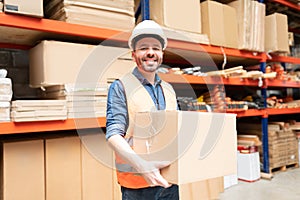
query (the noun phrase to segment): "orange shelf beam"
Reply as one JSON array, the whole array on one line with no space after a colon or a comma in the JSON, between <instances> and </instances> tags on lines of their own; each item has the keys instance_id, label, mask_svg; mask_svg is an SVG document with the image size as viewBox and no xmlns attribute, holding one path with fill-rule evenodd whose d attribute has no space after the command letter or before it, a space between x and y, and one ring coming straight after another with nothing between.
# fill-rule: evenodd
<instances>
[{"instance_id":1,"label":"orange shelf beam","mask_svg":"<svg viewBox=\"0 0 300 200\"><path fill-rule=\"evenodd\" d=\"M273 79L269 79L265 81L267 82L266 83L267 87L290 87L299 88L300 86L300 81L291 81L281 80Z\"/></svg>"},{"instance_id":2,"label":"orange shelf beam","mask_svg":"<svg viewBox=\"0 0 300 200\"><path fill-rule=\"evenodd\" d=\"M275 2L288 7L298 11L300 11L300 6L296 4L286 0L271 0L269 1Z\"/></svg>"},{"instance_id":3,"label":"orange shelf beam","mask_svg":"<svg viewBox=\"0 0 300 200\"><path fill-rule=\"evenodd\" d=\"M258 87L258 80L254 80L246 78L231 78L211 77L204 77L189 75L165 74L159 74L160 78L167 82L171 83L188 84L213 84L232 85L240 85L238 86L244 85Z\"/></svg>"},{"instance_id":4,"label":"orange shelf beam","mask_svg":"<svg viewBox=\"0 0 300 200\"><path fill-rule=\"evenodd\" d=\"M275 55L271 55L271 58L268 58L268 61L277 62L282 62L289 63L300 64L300 58L292 57L283 56Z\"/></svg>"},{"instance_id":5,"label":"orange shelf beam","mask_svg":"<svg viewBox=\"0 0 300 200\"><path fill-rule=\"evenodd\" d=\"M174 40L170 40L170 42L168 44L168 48L173 48L177 49L193 51L198 52L208 52L206 53L212 54L223 55L223 50L226 55L227 56L240 57L254 59L261 60L262 58L263 53L258 53L249 51L245 51L231 48L226 48L224 47L222 52L222 47L218 46L209 45L194 43L183 41Z\"/></svg>"},{"instance_id":6,"label":"orange shelf beam","mask_svg":"<svg viewBox=\"0 0 300 200\"><path fill-rule=\"evenodd\" d=\"M81 25L68 23L61 21L48 19L44 19L22 16L14 14L10 14L0 13L0 26L4 26L17 28L33 30L52 33L60 34L77 36L89 38L99 39L103 40L104 39L110 38L117 35L122 33L121 31L113 30L103 28Z\"/></svg>"},{"instance_id":7,"label":"orange shelf beam","mask_svg":"<svg viewBox=\"0 0 300 200\"><path fill-rule=\"evenodd\" d=\"M90 128L94 128L105 127L106 120L104 116L100 118L88 118L72 119L53 121L45 121L23 122L1 122L0 125L0 134L14 134L23 133L42 132L49 131L68 130L72 130Z\"/></svg>"},{"instance_id":8,"label":"orange shelf beam","mask_svg":"<svg viewBox=\"0 0 300 200\"><path fill-rule=\"evenodd\" d=\"M267 108L266 111L268 115L274 115L289 114L296 114L300 113L300 108L285 108L279 109L271 108Z\"/></svg>"},{"instance_id":9,"label":"orange shelf beam","mask_svg":"<svg viewBox=\"0 0 300 200\"><path fill-rule=\"evenodd\" d=\"M261 116L265 115L266 111L264 109L260 110L254 109L250 109L248 110L237 112L228 110L225 112L229 113L233 113L237 114L237 116L238 118L243 117L259 116Z\"/></svg>"}]
</instances>

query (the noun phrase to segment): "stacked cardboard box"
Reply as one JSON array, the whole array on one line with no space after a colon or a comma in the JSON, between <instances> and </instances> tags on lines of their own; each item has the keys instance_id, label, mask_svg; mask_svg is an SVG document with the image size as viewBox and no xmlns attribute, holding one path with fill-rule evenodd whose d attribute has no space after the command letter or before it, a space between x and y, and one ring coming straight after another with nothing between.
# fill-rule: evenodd
<instances>
[{"instance_id":1,"label":"stacked cardboard box","mask_svg":"<svg viewBox=\"0 0 300 200\"><path fill-rule=\"evenodd\" d=\"M108 78L119 78L134 68L135 64L129 55L130 50L126 48L113 47L100 45L96 46L92 45L55 41L49 41L45 40L29 50L30 78L30 86L34 88L44 87L56 85L71 84L102 83L106 83Z\"/></svg>"},{"instance_id":2,"label":"stacked cardboard box","mask_svg":"<svg viewBox=\"0 0 300 200\"><path fill-rule=\"evenodd\" d=\"M12 101L11 116L12 121L18 122L29 121L62 120L68 119L67 118L67 112L66 101L64 100L15 100L17 101Z\"/></svg>"},{"instance_id":3,"label":"stacked cardboard box","mask_svg":"<svg viewBox=\"0 0 300 200\"><path fill-rule=\"evenodd\" d=\"M78 1L70 0L54 0L52 1L47 1L45 8L45 15L49 18L72 23L87 25L118 30L125 31L131 30L135 26L134 9L134 0L119 0L115 1L111 0L104 0L100 1L94 0L82 0Z\"/></svg>"},{"instance_id":4,"label":"stacked cardboard box","mask_svg":"<svg viewBox=\"0 0 300 200\"><path fill-rule=\"evenodd\" d=\"M270 171L275 168L284 167L288 165L297 164L298 162L298 146L297 139L295 135L289 127L289 123L279 122L273 122L268 124L268 135L269 163ZM239 123L238 126L238 131L242 133L253 134L257 134L262 139L262 129L261 124L257 124ZM262 148L259 147L261 162L263 158Z\"/></svg>"},{"instance_id":5,"label":"stacked cardboard box","mask_svg":"<svg viewBox=\"0 0 300 200\"><path fill-rule=\"evenodd\" d=\"M184 1L178 0L158 0L154 1L149 1L150 11L150 19L152 19L158 23L162 26L168 38L178 40L192 42L196 43L209 44L209 40L206 34L202 34L201 21L201 15L200 2L196 0L188 0ZM140 4L140 0L135 0L136 7ZM137 21L140 22L142 17L140 15Z\"/></svg>"},{"instance_id":6,"label":"stacked cardboard box","mask_svg":"<svg viewBox=\"0 0 300 200\"><path fill-rule=\"evenodd\" d=\"M35 140L15 141L2 141L0 145L1 145L1 156L0 154L1 162L0 170L1 184L1 200L7 200L11 199L18 200L26 199L37 200L45 200L45 188L44 181L45 183L44 162L44 141L40 139Z\"/></svg>"},{"instance_id":7,"label":"stacked cardboard box","mask_svg":"<svg viewBox=\"0 0 300 200\"><path fill-rule=\"evenodd\" d=\"M49 137L50 138L19 141L2 141L0 144L0 156L1 162L0 171L1 183L0 188L1 196L1 200L22 200L26 199L35 200L55 200L59 199L72 200L117 199L113 197L113 174L114 172L112 168L113 160L112 150L107 145L104 134L94 133L84 135L80 138L75 136L69 136L57 138Z\"/></svg>"},{"instance_id":8,"label":"stacked cardboard box","mask_svg":"<svg viewBox=\"0 0 300 200\"><path fill-rule=\"evenodd\" d=\"M265 17L265 31L266 29L265 38L265 51L268 52L289 52L289 46L288 25L288 20L287 15L282 14L278 13L274 13Z\"/></svg>"},{"instance_id":9,"label":"stacked cardboard box","mask_svg":"<svg viewBox=\"0 0 300 200\"><path fill-rule=\"evenodd\" d=\"M238 48L238 41L235 39L238 38L237 19L235 10L229 6L215 1L206 1L201 3L201 8L202 32L208 35L209 40L210 44L232 48Z\"/></svg>"},{"instance_id":10,"label":"stacked cardboard box","mask_svg":"<svg viewBox=\"0 0 300 200\"><path fill-rule=\"evenodd\" d=\"M44 87L40 94L40 98L53 99L63 99L67 101L68 118L78 118L99 117L104 117L106 114L107 90L107 84L94 84L96 85L88 84L83 85L69 84L60 85L54 86Z\"/></svg>"},{"instance_id":11,"label":"stacked cardboard box","mask_svg":"<svg viewBox=\"0 0 300 200\"><path fill-rule=\"evenodd\" d=\"M43 0L32 0L30 3L19 0L5 0L4 3L4 12L11 13L26 15L37 17L42 17L44 16L43 7Z\"/></svg>"},{"instance_id":12,"label":"stacked cardboard box","mask_svg":"<svg viewBox=\"0 0 300 200\"><path fill-rule=\"evenodd\" d=\"M292 131L269 131L268 133L269 145L269 165L271 169L275 168L289 165L294 164L298 164L298 143L297 139Z\"/></svg>"},{"instance_id":13,"label":"stacked cardboard box","mask_svg":"<svg viewBox=\"0 0 300 200\"><path fill-rule=\"evenodd\" d=\"M237 0L227 4L232 7L236 10L237 14L238 32L238 48L241 49L256 51L262 52L266 49L264 47L265 41L264 43L265 37L264 39L265 31L265 4L256 1L250 0Z\"/></svg>"}]
</instances>

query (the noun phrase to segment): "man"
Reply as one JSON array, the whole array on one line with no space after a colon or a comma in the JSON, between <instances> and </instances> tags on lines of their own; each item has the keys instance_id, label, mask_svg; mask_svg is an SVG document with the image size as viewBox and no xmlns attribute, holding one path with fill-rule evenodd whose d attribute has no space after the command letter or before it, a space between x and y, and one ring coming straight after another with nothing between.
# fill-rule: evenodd
<instances>
[{"instance_id":1,"label":"man","mask_svg":"<svg viewBox=\"0 0 300 200\"><path fill-rule=\"evenodd\" d=\"M145 20L138 24L133 31L128 43L132 51L132 57L137 66L131 73L127 74L122 78L113 82L108 92L107 112L106 137L109 144L116 153L116 166L118 181L121 186L122 196L122 200L153 200L166 199L174 200L179 199L178 186L169 184L160 174L160 169L168 166L171 162L163 161L147 161L143 159L132 149L134 145L133 140L133 122L136 113L140 111L167 110L177 110L176 95L171 85L162 81L156 73L156 71L163 61L163 51L167 45L167 39L162 29L158 24L151 20Z\"/></svg>"}]
</instances>

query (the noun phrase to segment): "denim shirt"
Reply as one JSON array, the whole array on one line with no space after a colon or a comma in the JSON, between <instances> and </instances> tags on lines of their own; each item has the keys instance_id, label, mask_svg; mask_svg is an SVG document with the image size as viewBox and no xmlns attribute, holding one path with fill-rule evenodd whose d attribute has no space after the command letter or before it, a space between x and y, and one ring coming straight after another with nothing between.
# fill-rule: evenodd
<instances>
[{"instance_id":1,"label":"denim shirt","mask_svg":"<svg viewBox=\"0 0 300 200\"><path fill-rule=\"evenodd\" d=\"M123 85L119 80L115 80L111 85L108 92L107 104L106 125L106 139L109 139L113 135L118 134L122 136L125 136L128 127L129 119L128 117L127 102L125 95L125 91ZM147 79L146 80L136 67L132 73L141 83L149 93L155 105L158 110L164 110L166 107L165 100L162 89L161 84L161 80L157 74L156 74L155 78L155 82L153 86ZM140 100L143 101L143 99Z\"/></svg>"}]
</instances>

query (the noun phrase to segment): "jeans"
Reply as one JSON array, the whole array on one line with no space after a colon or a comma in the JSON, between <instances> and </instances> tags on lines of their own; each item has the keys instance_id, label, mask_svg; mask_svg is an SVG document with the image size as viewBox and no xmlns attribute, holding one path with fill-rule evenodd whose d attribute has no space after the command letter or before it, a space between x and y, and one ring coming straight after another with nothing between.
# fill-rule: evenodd
<instances>
[{"instance_id":1,"label":"jeans","mask_svg":"<svg viewBox=\"0 0 300 200\"><path fill-rule=\"evenodd\" d=\"M152 187L137 189L133 189L122 187L121 186L122 196L122 200L179 200L179 193L178 186L176 185L172 185L172 186L168 188L160 187L161 186Z\"/></svg>"}]
</instances>

